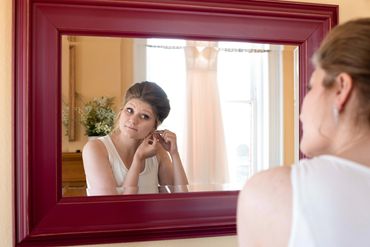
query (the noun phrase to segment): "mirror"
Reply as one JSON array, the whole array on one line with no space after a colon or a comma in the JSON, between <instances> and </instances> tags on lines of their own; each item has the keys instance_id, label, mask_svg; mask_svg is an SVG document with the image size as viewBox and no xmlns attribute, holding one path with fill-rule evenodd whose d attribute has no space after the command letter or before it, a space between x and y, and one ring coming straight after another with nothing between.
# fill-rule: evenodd
<instances>
[{"instance_id":1,"label":"mirror","mask_svg":"<svg viewBox=\"0 0 370 247\"><path fill-rule=\"evenodd\" d=\"M139 38L156 38L242 42L272 44L286 44L298 46L299 58L299 93L298 100L299 106L306 91L306 83L312 71L309 59L325 35L338 21L338 7L331 5L301 4L285 2L257 1L232 1L228 3L210 0L198 1L168 0L159 1L143 0L126 0L118 1L96 0L76 0L72 1L50 0L15 0L14 7L15 18L14 85L14 150L15 190L14 194L16 211L15 216L15 225L16 231L15 242L17 246L66 245L139 241L233 235L236 233L236 206L238 191L208 191L185 193L146 195L86 197L62 197L62 123L61 44L63 35L101 36Z\"/></svg>"},{"instance_id":2,"label":"mirror","mask_svg":"<svg viewBox=\"0 0 370 247\"><path fill-rule=\"evenodd\" d=\"M106 124L107 132L96 133L89 126L102 126L84 120L87 115L86 109L90 112L91 119L95 118L88 102L102 97L113 98L112 109L116 113L121 107L125 91L136 81L154 81L166 91L171 103L171 112L158 129L169 129L177 134L178 147L189 182L188 191L239 190L248 178L261 170L280 165L293 163L298 157L298 103L296 103L298 92L298 46L237 42L151 38L147 39L137 38L89 36L74 36L62 35L62 160L63 196L84 196L86 191L85 177L81 157L81 151L90 136L107 134L114 126ZM112 115L108 115L112 121L102 120L100 121L114 123Z\"/></svg>"}]
</instances>

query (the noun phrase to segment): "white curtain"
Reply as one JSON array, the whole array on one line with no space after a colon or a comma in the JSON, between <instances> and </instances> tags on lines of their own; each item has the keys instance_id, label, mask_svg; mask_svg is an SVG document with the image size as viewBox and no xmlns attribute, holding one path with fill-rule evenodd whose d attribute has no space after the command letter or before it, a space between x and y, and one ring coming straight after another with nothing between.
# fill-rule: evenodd
<instances>
[{"instance_id":1,"label":"white curtain","mask_svg":"<svg viewBox=\"0 0 370 247\"><path fill-rule=\"evenodd\" d=\"M217 185L229 182L225 142L217 79L217 59L218 51L215 42L188 41L185 50L186 57L187 81L186 91L187 105L186 141L187 145L186 152L186 166L190 184L195 185Z\"/></svg>"}]
</instances>

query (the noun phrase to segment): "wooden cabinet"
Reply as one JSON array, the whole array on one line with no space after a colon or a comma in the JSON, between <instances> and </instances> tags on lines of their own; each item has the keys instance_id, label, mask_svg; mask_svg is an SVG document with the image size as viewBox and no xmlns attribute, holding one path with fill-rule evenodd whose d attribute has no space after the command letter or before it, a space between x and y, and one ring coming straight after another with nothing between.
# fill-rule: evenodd
<instances>
[{"instance_id":1,"label":"wooden cabinet","mask_svg":"<svg viewBox=\"0 0 370 247\"><path fill-rule=\"evenodd\" d=\"M71 152L62 153L62 192L63 196L86 196L86 181L82 158L82 153Z\"/></svg>"}]
</instances>

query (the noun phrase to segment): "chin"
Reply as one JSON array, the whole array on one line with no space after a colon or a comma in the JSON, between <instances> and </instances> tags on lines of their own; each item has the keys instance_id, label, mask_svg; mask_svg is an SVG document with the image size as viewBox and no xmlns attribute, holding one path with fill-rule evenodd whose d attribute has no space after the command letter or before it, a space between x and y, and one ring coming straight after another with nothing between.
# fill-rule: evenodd
<instances>
[{"instance_id":1,"label":"chin","mask_svg":"<svg viewBox=\"0 0 370 247\"><path fill-rule=\"evenodd\" d=\"M310 152L306 151L302 149L300 149L301 153L307 158L311 158L315 156L315 155Z\"/></svg>"},{"instance_id":2,"label":"chin","mask_svg":"<svg viewBox=\"0 0 370 247\"><path fill-rule=\"evenodd\" d=\"M325 146L320 146L317 142L315 146L315 143L314 143L310 145L306 145L303 143L300 144L300 149L301 153L305 155L308 158L310 158L321 155L326 154L326 150Z\"/></svg>"},{"instance_id":3,"label":"chin","mask_svg":"<svg viewBox=\"0 0 370 247\"><path fill-rule=\"evenodd\" d=\"M131 139L136 139L136 135L137 137L136 133L133 133L129 131L122 131L122 132L124 135L125 136Z\"/></svg>"},{"instance_id":4,"label":"chin","mask_svg":"<svg viewBox=\"0 0 370 247\"><path fill-rule=\"evenodd\" d=\"M315 156L316 156L314 149L311 147L309 147L313 145L309 145L305 142L304 141L303 137L302 140L300 144L300 149L301 153L305 155L306 157L311 158Z\"/></svg>"}]
</instances>

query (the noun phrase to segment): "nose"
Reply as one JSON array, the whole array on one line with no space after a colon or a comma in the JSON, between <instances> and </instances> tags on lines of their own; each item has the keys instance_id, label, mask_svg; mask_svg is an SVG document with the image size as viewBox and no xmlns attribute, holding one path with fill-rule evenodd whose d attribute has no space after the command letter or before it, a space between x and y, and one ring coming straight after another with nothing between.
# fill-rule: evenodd
<instances>
[{"instance_id":1,"label":"nose","mask_svg":"<svg viewBox=\"0 0 370 247\"><path fill-rule=\"evenodd\" d=\"M134 115L133 115L129 118L129 122L133 125L136 125L137 121L137 117Z\"/></svg>"}]
</instances>

